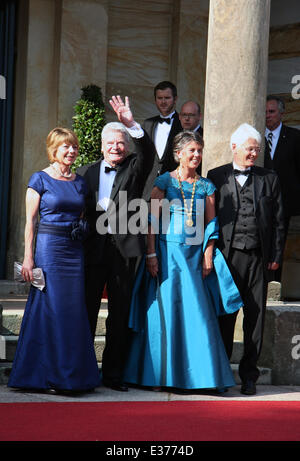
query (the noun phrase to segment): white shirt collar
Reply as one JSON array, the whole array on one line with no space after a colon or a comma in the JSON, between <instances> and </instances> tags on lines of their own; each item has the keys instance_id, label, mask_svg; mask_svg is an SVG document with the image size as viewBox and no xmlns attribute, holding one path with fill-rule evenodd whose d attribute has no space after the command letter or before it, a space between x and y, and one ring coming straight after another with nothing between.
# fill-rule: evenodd
<instances>
[{"instance_id":1,"label":"white shirt collar","mask_svg":"<svg viewBox=\"0 0 300 461\"><path fill-rule=\"evenodd\" d=\"M250 170L251 167L245 168L243 168L238 165L233 161L233 169L239 170L241 171Z\"/></svg>"},{"instance_id":2,"label":"white shirt collar","mask_svg":"<svg viewBox=\"0 0 300 461\"><path fill-rule=\"evenodd\" d=\"M176 111L174 109L174 111L166 116L163 116L160 112L160 117L164 118L165 119L172 118Z\"/></svg>"},{"instance_id":3,"label":"white shirt collar","mask_svg":"<svg viewBox=\"0 0 300 461\"><path fill-rule=\"evenodd\" d=\"M282 122L280 122L279 126L272 131L273 130L269 130L266 126L266 128L265 132L266 138L270 132L273 134L273 137L279 137L282 126Z\"/></svg>"}]
</instances>

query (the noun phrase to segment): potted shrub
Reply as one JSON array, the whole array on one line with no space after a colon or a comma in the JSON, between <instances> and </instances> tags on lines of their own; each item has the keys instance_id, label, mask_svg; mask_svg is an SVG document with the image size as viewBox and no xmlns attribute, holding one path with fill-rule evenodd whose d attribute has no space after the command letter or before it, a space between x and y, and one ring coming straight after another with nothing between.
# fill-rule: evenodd
<instances>
[{"instance_id":1,"label":"potted shrub","mask_svg":"<svg viewBox=\"0 0 300 461\"><path fill-rule=\"evenodd\" d=\"M73 130L76 134L78 138L80 147L79 150L79 154L73 165L74 170L85 164L94 162L99 159L101 152L101 135L103 127L106 123L105 116L105 106L102 97L101 87L91 84L81 89L82 93L81 97L74 107L75 113L73 117Z\"/></svg>"}]
</instances>

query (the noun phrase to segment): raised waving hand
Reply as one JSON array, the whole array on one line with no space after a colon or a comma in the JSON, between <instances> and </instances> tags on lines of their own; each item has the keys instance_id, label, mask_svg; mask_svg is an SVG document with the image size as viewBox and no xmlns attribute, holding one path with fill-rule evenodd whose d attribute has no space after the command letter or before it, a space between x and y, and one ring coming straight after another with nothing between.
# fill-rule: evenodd
<instances>
[{"instance_id":1,"label":"raised waving hand","mask_svg":"<svg viewBox=\"0 0 300 461\"><path fill-rule=\"evenodd\" d=\"M126 95L125 100L125 104L123 101L121 97L122 96L116 95L118 96L112 96L109 102L112 108L116 114L120 122L124 124L125 126L129 128L135 125L135 121L133 117L133 115L130 108L129 99Z\"/></svg>"}]
</instances>

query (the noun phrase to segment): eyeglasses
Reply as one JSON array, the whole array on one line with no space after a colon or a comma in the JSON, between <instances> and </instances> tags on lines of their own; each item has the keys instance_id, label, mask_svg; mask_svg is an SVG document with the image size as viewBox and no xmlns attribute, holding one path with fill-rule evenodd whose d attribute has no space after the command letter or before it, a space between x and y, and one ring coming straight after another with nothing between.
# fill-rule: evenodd
<instances>
[{"instance_id":1,"label":"eyeglasses","mask_svg":"<svg viewBox=\"0 0 300 461\"><path fill-rule=\"evenodd\" d=\"M250 153L260 153L261 150L260 147L253 147L249 146L251 147L246 147L245 150Z\"/></svg>"},{"instance_id":2,"label":"eyeglasses","mask_svg":"<svg viewBox=\"0 0 300 461\"><path fill-rule=\"evenodd\" d=\"M180 113L180 116L184 118L190 118L198 116L196 115L198 114L186 113Z\"/></svg>"}]
</instances>

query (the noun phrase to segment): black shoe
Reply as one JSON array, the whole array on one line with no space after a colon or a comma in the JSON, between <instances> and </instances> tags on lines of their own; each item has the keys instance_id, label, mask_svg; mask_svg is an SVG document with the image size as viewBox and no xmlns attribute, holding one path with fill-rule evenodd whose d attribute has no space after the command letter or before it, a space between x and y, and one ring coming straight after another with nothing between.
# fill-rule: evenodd
<instances>
[{"instance_id":1,"label":"black shoe","mask_svg":"<svg viewBox=\"0 0 300 461\"><path fill-rule=\"evenodd\" d=\"M256 393L256 386L255 382L251 380L246 380L248 381L243 382L241 388L241 393L247 395L255 395Z\"/></svg>"},{"instance_id":2,"label":"black shoe","mask_svg":"<svg viewBox=\"0 0 300 461\"><path fill-rule=\"evenodd\" d=\"M86 393L89 393L94 391L94 389L81 390L79 389L75 390L61 389L48 389L47 392L48 394L53 395L57 395L73 397L80 396Z\"/></svg>"},{"instance_id":3,"label":"black shoe","mask_svg":"<svg viewBox=\"0 0 300 461\"><path fill-rule=\"evenodd\" d=\"M125 384L121 382L117 382L103 381L103 385L106 387L110 388L110 389L122 392L128 392L128 386Z\"/></svg>"}]
</instances>

